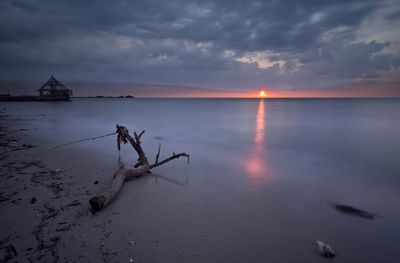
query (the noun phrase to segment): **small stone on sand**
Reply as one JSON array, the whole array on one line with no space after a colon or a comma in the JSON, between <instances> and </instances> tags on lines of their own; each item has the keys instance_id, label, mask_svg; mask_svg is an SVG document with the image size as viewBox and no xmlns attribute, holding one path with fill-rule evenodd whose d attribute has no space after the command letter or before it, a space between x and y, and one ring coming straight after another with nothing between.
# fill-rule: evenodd
<instances>
[{"instance_id":1,"label":"small stone on sand","mask_svg":"<svg viewBox=\"0 0 400 263\"><path fill-rule=\"evenodd\" d=\"M34 204L37 200L37 198L36 197L32 197L30 201L31 204Z\"/></svg>"}]
</instances>

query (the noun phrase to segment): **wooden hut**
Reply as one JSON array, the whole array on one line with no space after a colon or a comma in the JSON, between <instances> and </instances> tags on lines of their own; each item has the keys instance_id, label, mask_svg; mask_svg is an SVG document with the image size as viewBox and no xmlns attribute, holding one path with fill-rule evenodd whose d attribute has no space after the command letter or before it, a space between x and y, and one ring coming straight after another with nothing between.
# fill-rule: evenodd
<instances>
[{"instance_id":1,"label":"wooden hut","mask_svg":"<svg viewBox=\"0 0 400 263\"><path fill-rule=\"evenodd\" d=\"M50 79L46 81L38 91L39 91L39 98L45 100L70 100L70 96L72 96L72 90L69 89L51 75Z\"/></svg>"}]
</instances>

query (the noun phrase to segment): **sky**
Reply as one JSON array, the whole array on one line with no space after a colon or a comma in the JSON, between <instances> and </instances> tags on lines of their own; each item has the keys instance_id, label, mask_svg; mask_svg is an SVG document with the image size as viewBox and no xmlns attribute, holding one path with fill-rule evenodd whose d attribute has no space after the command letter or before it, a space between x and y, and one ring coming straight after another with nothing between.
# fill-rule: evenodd
<instances>
[{"instance_id":1,"label":"sky","mask_svg":"<svg viewBox=\"0 0 400 263\"><path fill-rule=\"evenodd\" d=\"M75 95L101 95L126 94L145 96L252 96L262 89L271 97L334 96L377 96L400 97L400 2L391 0L376 1L326 0L283 0L263 1L223 0L219 1L137 0L98 0L94 1L60 0L0 0L0 93L11 92L32 91L36 89L53 74L66 85L73 88Z\"/></svg>"}]
</instances>

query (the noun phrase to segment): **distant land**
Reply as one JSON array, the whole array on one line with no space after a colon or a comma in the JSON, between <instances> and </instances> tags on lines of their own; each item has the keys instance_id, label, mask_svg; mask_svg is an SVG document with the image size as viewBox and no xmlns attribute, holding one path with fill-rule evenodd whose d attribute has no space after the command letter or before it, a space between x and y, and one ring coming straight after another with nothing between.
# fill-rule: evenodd
<instances>
[{"instance_id":1,"label":"distant land","mask_svg":"<svg viewBox=\"0 0 400 263\"><path fill-rule=\"evenodd\" d=\"M120 97L122 93L123 97L130 96L138 98L154 97L171 98L200 97L228 97L229 95L236 94L237 98L241 96L242 92L229 92L222 90L205 88L191 87L185 87L169 85L133 84L120 84L98 83L69 83L66 81L62 82L69 88L73 90L73 97ZM0 94L7 94L9 93L14 96L25 95L37 95L37 90L43 84L39 83L36 84L4 84L0 85Z\"/></svg>"},{"instance_id":2,"label":"distant land","mask_svg":"<svg viewBox=\"0 0 400 263\"><path fill-rule=\"evenodd\" d=\"M352 98L357 97L400 98L400 88L396 87L392 87L360 86L343 87L339 88L309 89L276 89L268 87L256 87L245 90L229 90L195 87L154 84L122 84L100 83L79 83L69 82L59 78L68 88L73 89L73 97L110 98L119 98L129 96L137 98L256 98L261 90L265 90L265 94L267 98ZM13 96L30 95L37 95L37 90L43 83L33 83L28 84L0 84L0 95L5 95L9 94Z\"/></svg>"},{"instance_id":3,"label":"distant land","mask_svg":"<svg viewBox=\"0 0 400 263\"><path fill-rule=\"evenodd\" d=\"M99 95L95 96L74 96L71 98L135 98L134 96L128 95L112 96L108 96Z\"/></svg>"}]
</instances>

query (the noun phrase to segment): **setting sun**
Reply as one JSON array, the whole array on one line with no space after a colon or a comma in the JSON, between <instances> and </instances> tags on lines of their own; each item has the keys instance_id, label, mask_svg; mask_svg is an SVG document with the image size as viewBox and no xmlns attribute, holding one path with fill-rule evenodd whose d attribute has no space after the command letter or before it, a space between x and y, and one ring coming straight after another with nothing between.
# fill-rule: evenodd
<instances>
[{"instance_id":1,"label":"setting sun","mask_svg":"<svg viewBox=\"0 0 400 263\"><path fill-rule=\"evenodd\" d=\"M259 97L265 97L266 96L265 91L260 91L259 93Z\"/></svg>"}]
</instances>

